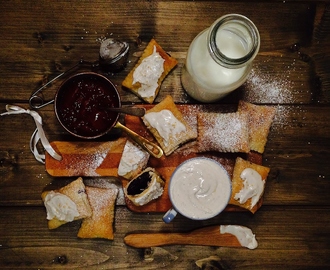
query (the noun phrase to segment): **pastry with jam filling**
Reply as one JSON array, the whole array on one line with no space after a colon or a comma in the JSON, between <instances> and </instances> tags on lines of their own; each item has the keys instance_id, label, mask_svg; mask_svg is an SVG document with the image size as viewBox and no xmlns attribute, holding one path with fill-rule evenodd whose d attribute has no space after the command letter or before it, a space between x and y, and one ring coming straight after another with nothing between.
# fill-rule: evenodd
<instances>
[{"instance_id":1,"label":"pastry with jam filling","mask_svg":"<svg viewBox=\"0 0 330 270\"><path fill-rule=\"evenodd\" d=\"M159 197L163 194L165 182L155 170L154 168L148 167L136 177L130 181L126 187L124 188L124 192L126 196L134 205L141 206L146 204L153 200L157 199Z\"/></svg>"}]
</instances>

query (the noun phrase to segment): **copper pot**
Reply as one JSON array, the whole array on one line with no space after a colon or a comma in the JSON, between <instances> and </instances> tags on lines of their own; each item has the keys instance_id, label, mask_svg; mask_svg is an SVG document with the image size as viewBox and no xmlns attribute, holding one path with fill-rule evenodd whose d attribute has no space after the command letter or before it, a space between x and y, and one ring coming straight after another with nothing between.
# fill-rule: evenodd
<instances>
[{"instance_id":1,"label":"copper pot","mask_svg":"<svg viewBox=\"0 0 330 270\"><path fill-rule=\"evenodd\" d=\"M152 155L159 158L164 154L160 147L137 134L123 125L118 121L120 113L105 109L108 108L121 108L121 102L120 96L115 86L109 79L102 75L92 72L84 72L72 76L63 82L59 88L55 96L54 103L55 114L62 127L69 133L74 136L84 139L93 139L98 138L106 134L114 128L119 128L123 130L137 143Z\"/></svg>"}]
</instances>

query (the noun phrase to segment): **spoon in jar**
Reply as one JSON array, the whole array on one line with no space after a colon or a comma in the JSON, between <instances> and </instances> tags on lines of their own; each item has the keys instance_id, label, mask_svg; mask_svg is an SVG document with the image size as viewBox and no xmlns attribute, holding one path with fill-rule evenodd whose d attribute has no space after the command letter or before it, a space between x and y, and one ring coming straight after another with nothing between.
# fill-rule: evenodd
<instances>
[{"instance_id":1,"label":"spoon in jar","mask_svg":"<svg viewBox=\"0 0 330 270\"><path fill-rule=\"evenodd\" d=\"M127 114L135 116L141 117L145 115L145 108L140 107L136 107L129 106L125 107L121 107L119 108L113 107L107 107L103 109L111 111L115 112Z\"/></svg>"}]
</instances>

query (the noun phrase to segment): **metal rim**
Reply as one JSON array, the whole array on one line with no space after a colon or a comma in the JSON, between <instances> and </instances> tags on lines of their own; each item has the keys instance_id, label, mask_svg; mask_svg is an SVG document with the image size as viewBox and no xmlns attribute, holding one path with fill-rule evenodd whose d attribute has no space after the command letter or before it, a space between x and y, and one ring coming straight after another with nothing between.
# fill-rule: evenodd
<instances>
[{"instance_id":1,"label":"metal rim","mask_svg":"<svg viewBox=\"0 0 330 270\"><path fill-rule=\"evenodd\" d=\"M220 18L211 26L210 31L208 35L208 48L213 59L219 64L227 68L238 68L244 66L251 58L251 61L255 57L259 50L260 44L260 36L257 28L253 22L245 16L238 14L229 14ZM252 46L250 50L247 54L242 57L238 58L231 58L222 53L219 49L216 43L216 37L218 29L230 21L235 22L243 26L251 36L252 40Z\"/></svg>"},{"instance_id":2,"label":"metal rim","mask_svg":"<svg viewBox=\"0 0 330 270\"><path fill-rule=\"evenodd\" d=\"M55 95L54 102L54 109L56 117L59 122L64 129L70 134L76 137L78 137L84 139L93 139L98 138L106 134L115 126L118 121L119 117L120 114L118 112L114 120L110 127L100 133L93 136L85 136L75 133L72 131L63 123L59 114L58 107L59 100L62 92L61 92L68 83L72 80L80 77L84 77L89 76L104 80L114 91L116 95L118 103L118 106L121 107L121 101L119 93L117 89L113 83L106 77L100 74L93 72L83 72L71 76L63 82L62 83L58 89Z\"/></svg>"}]
</instances>

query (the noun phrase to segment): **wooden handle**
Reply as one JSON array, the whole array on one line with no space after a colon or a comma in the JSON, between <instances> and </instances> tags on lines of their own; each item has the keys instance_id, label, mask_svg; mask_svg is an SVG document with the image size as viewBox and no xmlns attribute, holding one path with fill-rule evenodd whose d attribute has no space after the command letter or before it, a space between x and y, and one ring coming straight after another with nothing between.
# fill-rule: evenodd
<instances>
[{"instance_id":1,"label":"wooden handle","mask_svg":"<svg viewBox=\"0 0 330 270\"><path fill-rule=\"evenodd\" d=\"M174 233L144 233L146 234L140 233L142 234L131 234L127 235L124 239L125 244L126 244L133 247L140 248L144 248L158 246L177 244L188 244L184 234Z\"/></svg>"},{"instance_id":2,"label":"wooden handle","mask_svg":"<svg viewBox=\"0 0 330 270\"><path fill-rule=\"evenodd\" d=\"M238 241L236 237L230 234L220 234L220 226L212 226L210 227L206 227L199 229L186 233L150 233L132 234L128 234L124 239L125 244L133 247L142 248L167 245L180 244L192 245L211 246L241 247L241 245Z\"/></svg>"}]
</instances>

